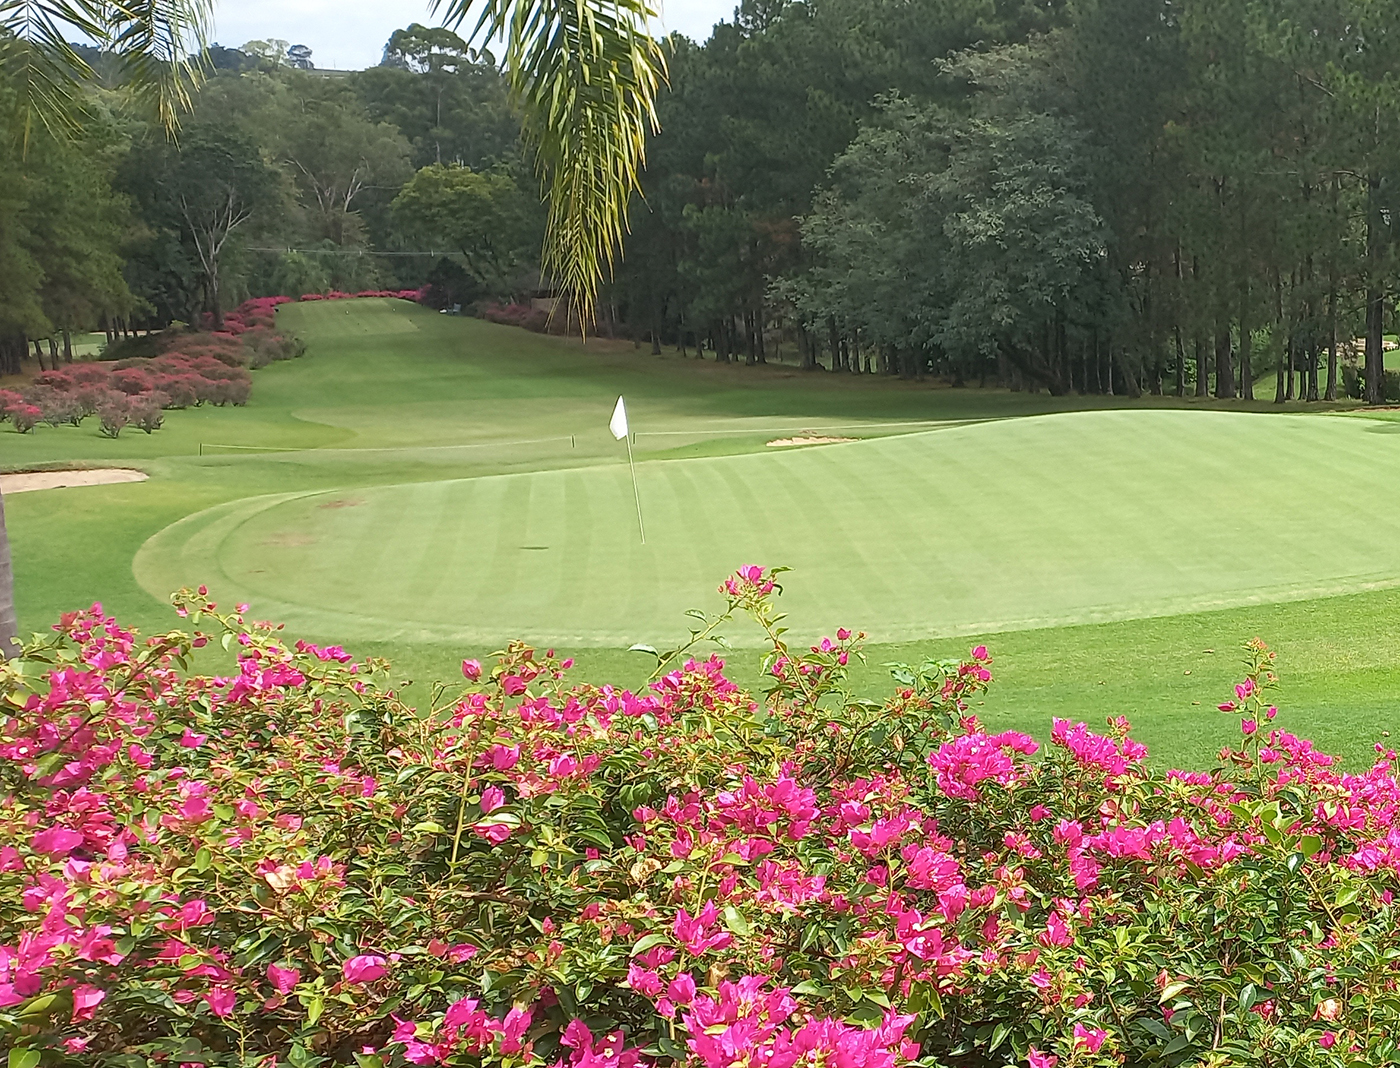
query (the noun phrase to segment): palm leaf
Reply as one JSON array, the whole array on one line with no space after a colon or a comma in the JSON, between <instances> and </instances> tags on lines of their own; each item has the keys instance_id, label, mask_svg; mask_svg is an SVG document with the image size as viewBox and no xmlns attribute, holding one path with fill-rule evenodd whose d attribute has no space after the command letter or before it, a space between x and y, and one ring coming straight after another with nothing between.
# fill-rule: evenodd
<instances>
[{"instance_id":1,"label":"palm leaf","mask_svg":"<svg viewBox=\"0 0 1400 1068\"><path fill-rule=\"evenodd\" d=\"M0 69L18 93L22 135L26 145L37 122L57 134L72 133L82 122L84 89L96 75L69 42L72 37L86 38L114 58L126 88L151 100L162 124L173 131L181 111L189 107L190 93L200 74L199 64L188 59L191 51L203 52L213 0L0 0Z\"/></svg>"},{"instance_id":2,"label":"palm leaf","mask_svg":"<svg viewBox=\"0 0 1400 1068\"><path fill-rule=\"evenodd\" d=\"M536 167L547 184L548 213L542 264L545 274L560 287L585 326L592 320L599 283L611 273L625 233L628 201L638 187L648 134L656 130L655 97L667 71L660 43L650 34L649 21L657 15L646 0L482 0L471 38L505 42L504 64L513 100L522 112L525 138L535 151ZM472 14L473 0L435 0L434 10L444 5L446 22L457 28Z\"/></svg>"}]
</instances>

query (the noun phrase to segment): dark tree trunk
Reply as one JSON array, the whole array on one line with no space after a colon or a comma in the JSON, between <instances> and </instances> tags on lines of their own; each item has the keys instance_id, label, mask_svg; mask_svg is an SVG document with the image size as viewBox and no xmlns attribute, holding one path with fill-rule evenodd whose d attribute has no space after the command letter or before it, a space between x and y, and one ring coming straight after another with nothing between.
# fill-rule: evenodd
<instances>
[{"instance_id":1,"label":"dark tree trunk","mask_svg":"<svg viewBox=\"0 0 1400 1068\"><path fill-rule=\"evenodd\" d=\"M831 371L835 372L841 370L840 351L840 344L837 324L834 316L827 316L828 337L831 354Z\"/></svg>"},{"instance_id":2,"label":"dark tree trunk","mask_svg":"<svg viewBox=\"0 0 1400 1068\"><path fill-rule=\"evenodd\" d=\"M62 331L63 339L64 362L70 365L73 361L73 356L70 330L66 328Z\"/></svg>"},{"instance_id":3,"label":"dark tree trunk","mask_svg":"<svg viewBox=\"0 0 1400 1068\"><path fill-rule=\"evenodd\" d=\"M1288 357L1285 386L1285 400L1293 400L1295 396L1295 374L1297 367L1297 351L1298 343L1296 335L1291 333L1288 339Z\"/></svg>"},{"instance_id":4,"label":"dark tree trunk","mask_svg":"<svg viewBox=\"0 0 1400 1068\"><path fill-rule=\"evenodd\" d=\"M1141 387L1131 361L1126 350L1120 350L1117 354L1116 361L1125 386L1125 391L1129 397L1136 399L1140 397L1142 393Z\"/></svg>"},{"instance_id":5,"label":"dark tree trunk","mask_svg":"<svg viewBox=\"0 0 1400 1068\"><path fill-rule=\"evenodd\" d=\"M1232 360L1230 328L1228 320L1217 319L1215 330L1216 384L1216 398L1230 399L1235 396Z\"/></svg>"},{"instance_id":6,"label":"dark tree trunk","mask_svg":"<svg viewBox=\"0 0 1400 1068\"><path fill-rule=\"evenodd\" d=\"M759 364L766 364L766 347L764 333L764 316L761 304L754 312L754 337L757 360Z\"/></svg>"},{"instance_id":7,"label":"dark tree trunk","mask_svg":"<svg viewBox=\"0 0 1400 1068\"><path fill-rule=\"evenodd\" d=\"M1329 294L1328 337L1328 364L1327 379L1324 400L1331 402L1337 399L1338 346L1337 341L1336 304L1336 292L1334 288Z\"/></svg>"},{"instance_id":8,"label":"dark tree trunk","mask_svg":"<svg viewBox=\"0 0 1400 1068\"><path fill-rule=\"evenodd\" d=\"M1209 373L1207 346L1204 337L1196 336L1193 341L1196 373L1195 396L1204 397L1209 395Z\"/></svg>"},{"instance_id":9,"label":"dark tree trunk","mask_svg":"<svg viewBox=\"0 0 1400 1068\"><path fill-rule=\"evenodd\" d=\"M1383 343L1384 291L1380 287L1383 221L1379 217L1378 199L1380 182L1376 176L1368 177L1367 247L1368 265L1366 296L1365 375L1364 399L1367 404L1376 405L1384 403L1384 354Z\"/></svg>"},{"instance_id":10,"label":"dark tree trunk","mask_svg":"<svg viewBox=\"0 0 1400 1068\"><path fill-rule=\"evenodd\" d=\"M1186 356L1180 328L1176 326L1173 331L1176 349L1175 386L1175 395L1182 398L1185 393L1185 370Z\"/></svg>"},{"instance_id":11,"label":"dark tree trunk","mask_svg":"<svg viewBox=\"0 0 1400 1068\"><path fill-rule=\"evenodd\" d=\"M1308 366L1306 370L1307 390L1306 401L1313 402L1319 401L1318 376L1318 367L1320 354L1315 342L1311 342L1307 349Z\"/></svg>"},{"instance_id":12,"label":"dark tree trunk","mask_svg":"<svg viewBox=\"0 0 1400 1068\"><path fill-rule=\"evenodd\" d=\"M1239 316L1239 346L1240 350L1239 361L1239 396L1246 400L1254 401L1252 357L1252 338L1250 320L1249 283L1247 278L1241 285Z\"/></svg>"}]
</instances>

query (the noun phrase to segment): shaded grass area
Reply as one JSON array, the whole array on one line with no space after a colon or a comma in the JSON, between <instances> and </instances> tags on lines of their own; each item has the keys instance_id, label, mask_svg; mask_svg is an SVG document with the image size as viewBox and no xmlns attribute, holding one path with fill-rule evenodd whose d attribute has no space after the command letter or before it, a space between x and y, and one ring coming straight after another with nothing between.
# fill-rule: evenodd
<instances>
[{"instance_id":1,"label":"shaded grass area","mask_svg":"<svg viewBox=\"0 0 1400 1068\"><path fill-rule=\"evenodd\" d=\"M164 429L150 436L128 430L115 442L99 437L92 425L0 434L0 467L13 468L59 463L134 465L152 473L149 483L39 492L8 497L22 627L38 630L65 610L97 600L149 633L179 622L132 575L132 560L146 541L184 516L259 494L333 491L339 496L405 483L624 464L625 452L603 429L617 393L628 395L639 461L724 457L764 450L768 438L841 425L879 423L845 433L861 437L909 434L914 420L963 423L1123 405L1122 398L1064 398L798 372L790 367L745 368L648 355L625 344L568 342L386 301L285 307L282 321L311 342L307 358L259 370L249 407L171 412ZM884 661L956 654L984 639L996 657L997 684L979 712L991 728L1015 727L1045 737L1051 715L1101 722L1107 714L1127 714L1162 762L1200 764L1233 735L1233 724L1214 709L1236 677L1239 644L1257 633L1280 650L1282 723L1362 762L1393 717L1400 632L1400 593L1386 591L1159 618L874 646L854 681L864 694L888 690ZM405 638L394 642L354 641L355 651L390 656L417 699L431 678L454 678L461 657L489 653L487 645ZM577 648L580 674L591 680L641 684L647 673L646 658L614 648ZM377 597L372 575L351 563L329 578L341 604L370 609ZM834 536L791 583L791 608L802 608L804 575L821 566L839 575L854 547ZM1290 455L1278 492L1306 502L1315 488ZM716 575L705 574L702 585L679 593L685 604L714 608ZM737 678L756 682L757 652L746 648L729 656ZM1392 520L1372 514L1382 489L1356 502L1357 514L1383 535ZM1138 405L1192 409L1242 406L1146 397ZM333 616L312 637L338 640ZM215 445L314 451L254 453ZM876 629L879 618L832 620ZM1363 456L1342 457L1342 468L1366 465ZM781 541L763 562L784 562ZM1331 509L1349 507L1345 494L1335 495ZM1038 522L1034 509L1022 509L1021 522ZM1242 561L1254 550L1246 538L1238 548ZM1237 523L1229 514L1201 522ZM272 544L270 556L297 548ZM1329 449L1321 439L1304 453Z\"/></svg>"}]
</instances>

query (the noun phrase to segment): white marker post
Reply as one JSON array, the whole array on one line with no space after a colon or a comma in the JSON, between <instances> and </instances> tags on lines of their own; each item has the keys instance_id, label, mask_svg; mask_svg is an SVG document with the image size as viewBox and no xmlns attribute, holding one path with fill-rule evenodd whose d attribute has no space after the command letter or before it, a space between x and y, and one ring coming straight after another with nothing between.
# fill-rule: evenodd
<instances>
[{"instance_id":1,"label":"white marker post","mask_svg":"<svg viewBox=\"0 0 1400 1068\"><path fill-rule=\"evenodd\" d=\"M619 395L608 427L616 440L626 440L637 512L641 544L645 545L645 535L639 494L632 451L627 415L623 398Z\"/></svg>"}]
</instances>

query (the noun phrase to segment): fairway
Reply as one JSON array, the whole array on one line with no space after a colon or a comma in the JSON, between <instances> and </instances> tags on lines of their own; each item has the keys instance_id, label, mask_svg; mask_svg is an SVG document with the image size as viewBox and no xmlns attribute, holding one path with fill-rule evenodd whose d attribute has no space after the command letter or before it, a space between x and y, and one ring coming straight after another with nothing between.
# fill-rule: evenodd
<instances>
[{"instance_id":1,"label":"fairway","mask_svg":"<svg viewBox=\"0 0 1400 1068\"><path fill-rule=\"evenodd\" d=\"M1067 397L943 386L652 356L625 343L562 341L384 299L286 306L279 316L309 342L307 357L258 370L249 406L172 412L160 432L102 439L90 424L0 433L0 463L9 469L59 463L143 469L148 482L27 492L6 499L22 628L30 632L95 599L147 633L178 625L167 598L179 585L205 583L221 605L248 602L255 617L286 621L290 634L391 658L401 679L426 683L518 636L576 654L586 679L639 686L650 668L630 644L662 645L686 635L686 609L717 610L719 579L744 562L791 566L780 606L800 639L850 626L870 632L869 665L856 667L856 688L874 696L888 691L887 661L956 655L981 640L996 654L997 685L979 712L989 725L1043 734L1051 714L1091 720L1126 713L1162 760L1208 760L1231 726L1212 709L1236 679L1239 643L1258 634L1277 645L1293 727L1360 761L1392 720L1400 669L1400 423L1212 401ZM605 428L618 394L628 397L648 542L640 545L625 448ZM859 440L776 450L765 442L807 431ZM752 646L758 634L740 622L723 631L733 646ZM736 651L729 670L751 682L758 658Z\"/></svg>"},{"instance_id":2,"label":"fairway","mask_svg":"<svg viewBox=\"0 0 1400 1068\"><path fill-rule=\"evenodd\" d=\"M181 520L150 538L136 558L136 577L153 596L199 580L266 615L323 633L335 619L348 637L498 643L511 635L566 645L612 646L682 637L685 611L739 562L784 563L796 569L784 605L798 634L809 637L843 624L867 629L878 642L1145 617L1348 592L1400 582L1400 436L1364 421L1206 412L1117 411L1010 420L796 451L646 462L637 469L649 537L640 545L627 467L619 465L260 497L217 506ZM1273 465L1291 473L1288 482L1259 477Z\"/></svg>"}]
</instances>

